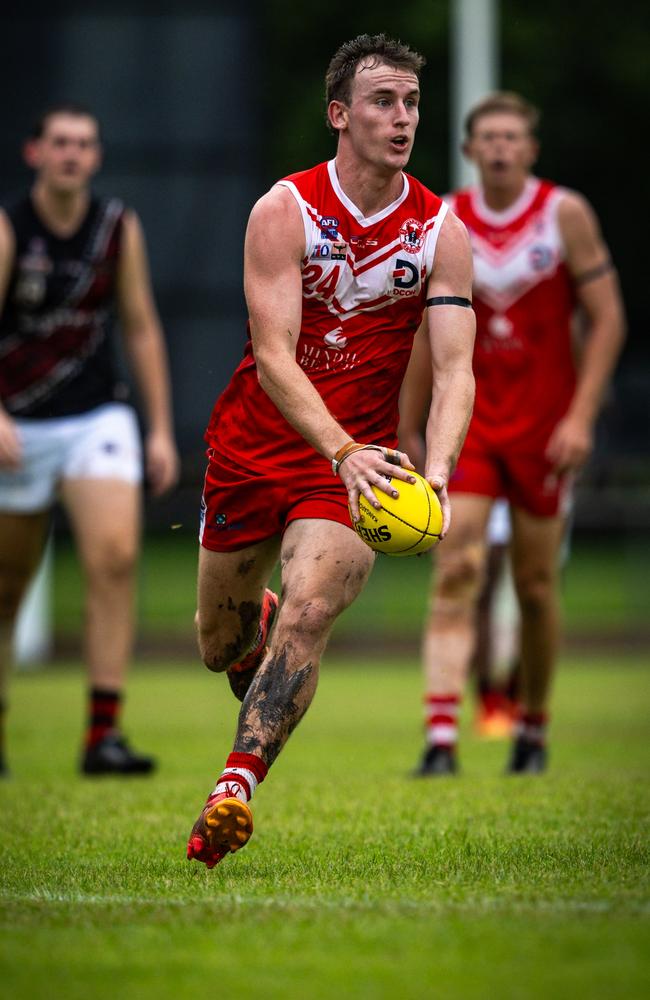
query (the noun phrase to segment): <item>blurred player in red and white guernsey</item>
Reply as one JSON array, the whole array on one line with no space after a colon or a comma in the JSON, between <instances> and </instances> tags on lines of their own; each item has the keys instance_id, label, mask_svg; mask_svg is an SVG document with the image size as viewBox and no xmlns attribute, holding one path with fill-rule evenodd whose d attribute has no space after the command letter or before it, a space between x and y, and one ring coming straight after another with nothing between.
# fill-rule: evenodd
<instances>
[{"instance_id":1,"label":"blurred player in red and white guernsey","mask_svg":"<svg viewBox=\"0 0 650 1000\"><path fill-rule=\"evenodd\" d=\"M521 708L508 767L510 773L543 771L547 762L546 739L551 683L560 635L558 604L559 557L574 474L591 453L595 420L624 339L624 315L616 273L593 210L582 195L531 175L537 155L538 110L518 95L501 91L485 98L467 114L464 152L478 168L480 183L447 199L470 233L475 273L473 292L478 327L473 364L477 399L465 444L449 485L453 495L454 525L445 544L437 553L434 594L424 641L427 746L417 772L423 776L455 772L459 706L474 645L476 605L484 573L486 525L496 497L509 500L512 525L512 565L521 618ZM404 386L404 400L422 398L427 361L427 344L419 338ZM575 308L582 310L588 327L577 375L571 334ZM413 418L403 413L404 442L413 430Z\"/></svg>"},{"instance_id":2,"label":"blurred player in red and white guernsey","mask_svg":"<svg viewBox=\"0 0 650 1000\"><path fill-rule=\"evenodd\" d=\"M405 172L418 122L420 55L382 35L363 35L343 45L332 58L326 77L327 121L338 137L336 159L279 181L253 208L246 233L244 275L250 336L242 363L216 405L207 432L209 462L205 482L200 540L197 625L202 659L212 671L225 672L242 703L233 750L189 837L188 856L212 866L248 841L253 821L247 802L309 706L316 689L319 663L334 621L364 587L375 556L353 530L347 503L357 519L360 493L379 508L372 486L392 496L413 467L406 455L396 451L399 389L425 307L433 362L434 384L426 474L442 500L445 534L450 519L446 485L466 432L475 391L471 365L475 326L471 302L471 251L465 228L442 201ZM266 586L278 558L282 573L282 603Z\"/></svg>"}]
</instances>

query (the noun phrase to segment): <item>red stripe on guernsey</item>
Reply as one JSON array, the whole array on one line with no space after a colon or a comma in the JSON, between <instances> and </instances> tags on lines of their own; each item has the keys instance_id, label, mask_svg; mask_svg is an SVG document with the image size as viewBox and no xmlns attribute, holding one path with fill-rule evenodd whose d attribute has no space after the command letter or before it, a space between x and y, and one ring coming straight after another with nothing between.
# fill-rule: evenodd
<instances>
[{"instance_id":1,"label":"red stripe on guernsey","mask_svg":"<svg viewBox=\"0 0 650 1000\"><path fill-rule=\"evenodd\" d=\"M389 258L396 250L400 246L399 239L390 244L379 256L375 256L372 260L364 260L364 262L357 267L351 266L352 272L356 276L365 272L373 268L373 267Z\"/></svg>"},{"instance_id":2,"label":"red stripe on guernsey","mask_svg":"<svg viewBox=\"0 0 650 1000\"><path fill-rule=\"evenodd\" d=\"M229 754L226 763L226 771L230 768L243 768L251 771L259 783L263 781L268 772L268 767L261 758L254 755L240 752L233 752Z\"/></svg>"},{"instance_id":3,"label":"red stripe on guernsey","mask_svg":"<svg viewBox=\"0 0 650 1000\"><path fill-rule=\"evenodd\" d=\"M382 295L376 299L364 302L362 306L352 310L346 310L340 305L336 299L333 299L331 305L331 311L339 314L344 313L350 313L350 315L354 315L377 308L384 303L395 302L394 297L387 295Z\"/></svg>"},{"instance_id":4,"label":"red stripe on guernsey","mask_svg":"<svg viewBox=\"0 0 650 1000\"><path fill-rule=\"evenodd\" d=\"M322 216L318 214L314 208L310 205L303 201L306 212L314 223L320 227L321 225Z\"/></svg>"},{"instance_id":5,"label":"red stripe on guernsey","mask_svg":"<svg viewBox=\"0 0 650 1000\"><path fill-rule=\"evenodd\" d=\"M352 271L355 276L361 274L370 269L377 264L382 262L390 257L401 245L399 240L395 240L385 249L366 259L357 267L351 266ZM423 238L435 226L436 218L427 220L424 224L422 232Z\"/></svg>"},{"instance_id":6,"label":"red stripe on guernsey","mask_svg":"<svg viewBox=\"0 0 650 1000\"><path fill-rule=\"evenodd\" d=\"M521 214L509 220L501 226L484 219L475 209L471 189L460 191L455 197L454 211L461 219L480 235L494 238L494 230L510 237L526 227L532 216L536 214L554 189L554 185L547 181L540 181L538 190L531 202Z\"/></svg>"}]
</instances>

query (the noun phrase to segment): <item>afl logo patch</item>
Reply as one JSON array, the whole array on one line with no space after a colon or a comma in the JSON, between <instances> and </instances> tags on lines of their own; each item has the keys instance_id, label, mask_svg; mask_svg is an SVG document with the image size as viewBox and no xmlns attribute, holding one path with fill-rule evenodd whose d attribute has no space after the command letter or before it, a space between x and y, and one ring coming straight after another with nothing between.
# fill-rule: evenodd
<instances>
[{"instance_id":1,"label":"afl logo patch","mask_svg":"<svg viewBox=\"0 0 650 1000\"><path fill-rule=\"evenodd\" d=\"M404 221L400 228L399 232L400 242L403 249L408 253L415 254L421 250L424 242L423 227L422 223L415 219L410 218Z\"/></svg>"},{"instance_id":2,"label":"afl logo patch","mask_svg":"<svg viewBox=\"0 0 650 1000\"><path fill-rule=\"evenodd\" d=\"M319 224L321 235L323 238L331 240L336 240L338 236L339 219L336 217L321 217Z\"/></svg>"}]
</instances>

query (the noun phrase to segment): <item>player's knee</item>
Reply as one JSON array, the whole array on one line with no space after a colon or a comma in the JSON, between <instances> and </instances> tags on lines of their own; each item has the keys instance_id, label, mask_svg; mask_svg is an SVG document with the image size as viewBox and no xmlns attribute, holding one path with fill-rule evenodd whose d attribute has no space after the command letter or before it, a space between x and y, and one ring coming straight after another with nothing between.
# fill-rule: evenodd
<instances>
[{"instance_id":1,"label":"player's knee","mask_svg":"<svg viewBox=\"0 0 650 1000\"><path fill-rule=\"evenodd\" d=\"M325 598L321 597L314 597L305 601L293 603L290 598L285 598L282 617L282 629L287 632L293 642L302 642L306 645L316 643L328 634L338 614L338 608Z\"/></svg>"},{"instance_id":2,"label":"player's knee","mask_svg":"<svg viewBox=\"0 0 650 1000\"><path fill-rule=\"evenodd\" d=\"M527 573L516 580L516 587L522 614L527 615L535 615L546 611L551 603L555 600L556 590L555 577L543 571L535 573Z\"/></svg>"},{"instance_id":3,"label":"player's knee","mask_svg":"<svg viewBox=\"0 0 650 1000\"><path fill-rule=\"evenodd\" d=\"M477 599L482 582L483 564L481 546L468 546L447 555L445 559L438 564L436 576L436 588L438 597L447 604L457 602L463 604Z\"/></svg>"},{"instance_id":4,"label":"player's knee","mask_svg":"<svg viewBox=\"0 0 650 1000\"><path fill-rule=\"evenodd\" d=\"M206 668L212 672L220 673L225 671L230 664L224 653L223 648L207 641L202 641L200 635L198 641L200 655L202 662Z\"/></svg>"},{"instance_id":5,"label":"player's knee","mask_svg":"<svg viewBox=\"0 0 650 1000\"><path fill-rule=\"evenodd\" d=\"M254 635L253 631L248 635L240 635L235 638L226 636L219 631L202 631L199 626L197 633L199 652L203 663L208 670L219 673L226 671L231 665L240 661L246 654L250 648Z\"/></svg>"},{"instance_id":6,"label":"player's knee","mask_svg":"<svg viewBox=\"0 0 650 1000\"><path fill-rule=\"evenodd\" d=\"M132 576L135 572L137 557L137 548L127 540L119 539L113 539L109 542L99 544L86 559L86 568L89 576L97 581L119 582Z\"/></svg>"}]
</instances>

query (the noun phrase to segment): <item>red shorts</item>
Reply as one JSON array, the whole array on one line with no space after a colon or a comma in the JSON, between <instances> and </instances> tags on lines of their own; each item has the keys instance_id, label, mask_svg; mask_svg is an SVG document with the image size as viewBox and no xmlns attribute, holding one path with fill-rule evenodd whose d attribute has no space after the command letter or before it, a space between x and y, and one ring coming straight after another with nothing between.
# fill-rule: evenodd
<instances>
[{"instance_id":1,"label":"red shorts","mask_svg":"<svg viewBox=\"0 0 650 1000\"><path fill-rule=\"evenodd\" d=\"M514 506L521 508L534 516L551 517L568 513L571 501L573 477L571 473L556 475L552 466L543 455L517 454L505 454L464 447L449 484L449 492L476 494L495 498L504 497Z\"/></svg>"},{"instance_id":2,"label":"red shorts","mask_svg":"<svg viewBox=\"0 0 650 1000\"><path fill-rule=\"evenodd\" d=\"M254 471L216 457L210 448L201 505L201 518L199 540L202 546L213 551L236 551L282 534L291 521L305 518L330 520L343 524L353 530L348 505L348 494L341 481L333 477L327 462L323 460L323 469L311 475L312 470L305 470L304 475L293 469L270 469L265 472Z\"/></svg>"}]
</instances>

